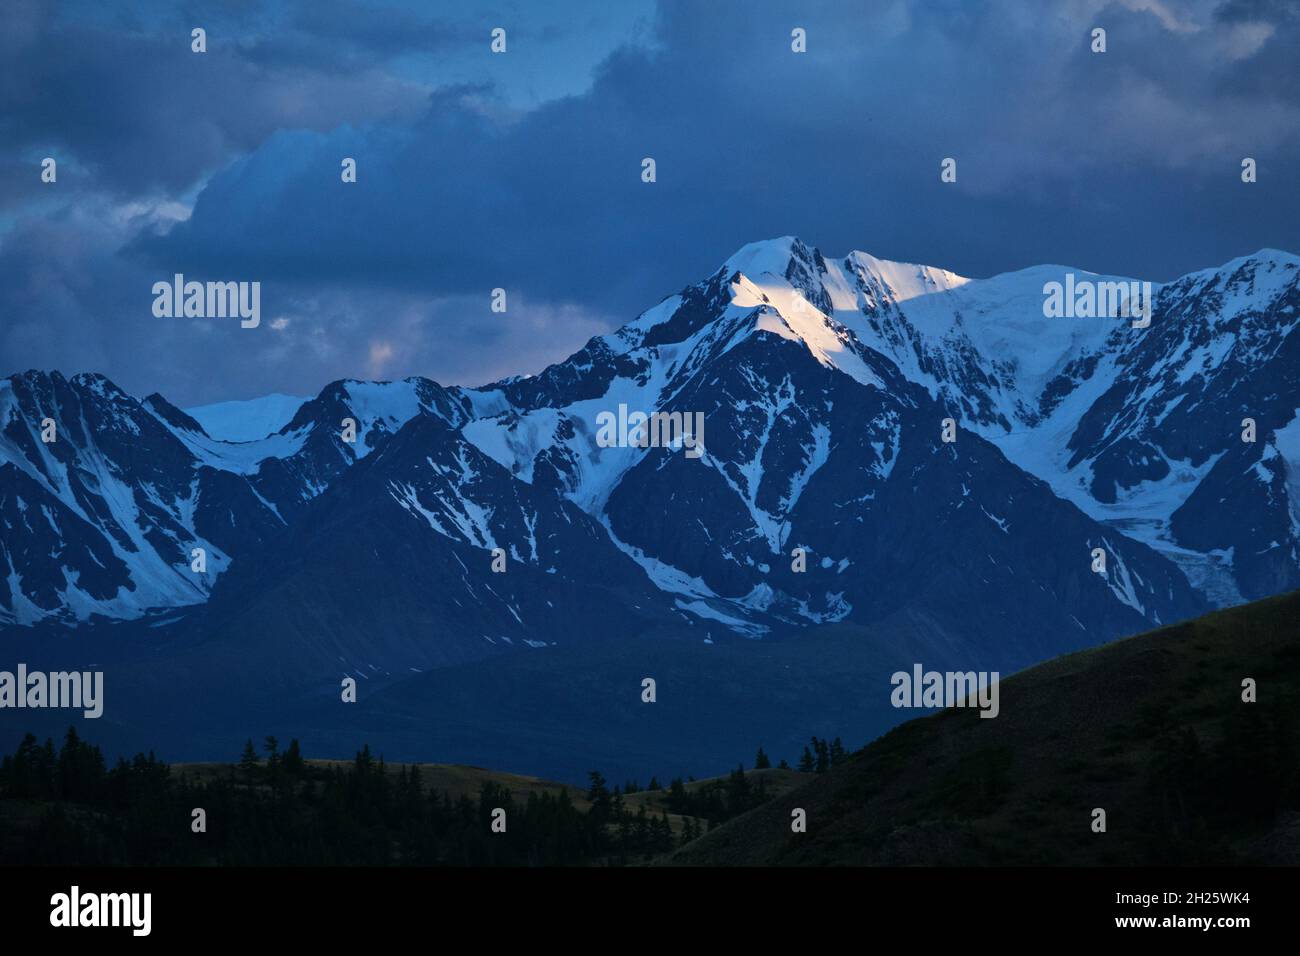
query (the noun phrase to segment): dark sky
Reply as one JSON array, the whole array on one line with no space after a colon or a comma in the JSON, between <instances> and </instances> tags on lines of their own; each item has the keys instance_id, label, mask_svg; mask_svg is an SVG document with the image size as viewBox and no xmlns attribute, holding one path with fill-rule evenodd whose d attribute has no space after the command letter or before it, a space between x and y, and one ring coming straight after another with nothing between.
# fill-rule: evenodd
<instances>
[{"instance_id":1,"label":"dark sky","mask_svg":"<svg viewBox=\"0 0 1300 956\"><path fill-rule=\"evenodd\" d=\"M181 406L279 392L309 395L334 378L423 376L465 385L538 370L714 269L746 241L794 233L833 256L855 249L980 277L1044 262L1161 281L1269 246L1300 253L1300 3L1290 0L848 0L409 2L48 3L7 0L0 42L0 374L32 368L103 372L137 395L158 389ZM190 278L261 282L262 327L243 331L235 320L154 318L151 286L181 271ZM358 159L358 183L340 182L342 157ZM40 183L43 157L58 159L58 183ZM957 158L958 182L940 183L940 160ZM190 29L207 29L208 53L190 52ZM1257 159L1259 182L1241 183L1241 159ZM1107 53L1090 52L1091 28L1107 29ZM490 53L492 28L507 30L507 53ZM490 311L492 288L507 289L508 312ZM642 158L656 159L658 182L641 183ZM807 53L791 52L793 28L807 30Z\"/></svg>"}]
</instances>

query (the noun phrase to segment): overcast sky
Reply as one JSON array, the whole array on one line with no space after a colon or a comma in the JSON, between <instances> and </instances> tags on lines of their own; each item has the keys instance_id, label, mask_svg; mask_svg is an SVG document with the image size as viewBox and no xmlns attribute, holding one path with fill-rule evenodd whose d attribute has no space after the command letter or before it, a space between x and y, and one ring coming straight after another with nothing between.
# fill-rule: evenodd
<instances>
[{"instance_id":1,"label":"overcast sky","mask_svg":"<svg viewBox=\"0 0 1300 956\"><path fill-rule=\"evenodd\" d=\"M7 0L0 42L0 375L31 368L102 372L136 395L158 390L181 406L280 392L309 396L334 378L424 375L445 383L480 384L508 374L533 373L711 271L745 242L793 233L835 257L854 249L981 277L1044 262L1162 281L1269 246L1300 252L1300 4L1290 0L809 0L660 0L385 2L53 3ZM262 326L246 330L233 320L155 318L151 286L179 271L192 279L260 281ZM958 159L957 183L940 183L942 158ZM341 158L357 158L357 183L340 182ZM1256 158L1259 182L1241 183L1242 158ZM207 30L207 53L191 53L191 28ZM41 183L41 160L57 158L57 183ZM1107 53L1090 52L1092 28L1106 28ZM507 289L507 313L490 311L492 288ZM490 52L492 28L506 29L507 53ZM657 183L641 182L642 158L656 159ZM793 28L806 29L807 53L791 52Z\"/></svg>"}]
</instances>

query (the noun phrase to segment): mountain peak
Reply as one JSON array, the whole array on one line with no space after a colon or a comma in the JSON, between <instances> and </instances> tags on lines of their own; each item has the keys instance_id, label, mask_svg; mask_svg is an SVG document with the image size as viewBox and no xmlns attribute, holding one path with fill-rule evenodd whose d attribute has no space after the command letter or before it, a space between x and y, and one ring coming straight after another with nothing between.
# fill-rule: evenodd
<instances>
[{"instance_id":1,"label":"mountain peak","mask_svg":"<svg viewBox=\"0 0 1300 956\"><path fill-rule=\"evenodd\" d=\"M936 292L947 291L966 284L972 280L945 269L928 265L881 259L863 251L853 251L842 261L852 269L859 269L880 279L889 289L894 301L899 302Z\"/></svg>"},{"instance_id":2,"label":"mountain peak","mask_svg":"<svg viewBox=\"0 0 1300 956\"><path fill-rule=\"evenodd\" d=\"M57 369L48 371L36 369L30 369L24 372L15 372L4 380L12 386L22 383L29 387L37 386L62 385L67 381Z\"/></svg>"},{"instance_id":3,"label":"mountain peak","mask_svg":"<svg viewBox=\"0 0 1300 956\"><path fill-rule=\"evenodd\" d=\"M768 273L779 276L786 276L793 262L798 262L806 266L812 266L821 260L821 254L814 248L810 247L797 237L789 235L780 237L748 243L727 259L722 268L729 276L739 272L753 278Z\"/></svg>"},{"instance_id":4,"label":"mountain peak","mask_svg":"<svg viewBox=\"0 0 1300 956\"><path fill-rule=\"evenodd\" d=\"M1265 262L1272 262L1295 266L1300 266L1300 257L1292 253L1272 247L1265 247L1248 256L1244 257L1247 261L1251 260Z\"/></svg>"},{"instance_id":5,"label":"mountain peak","mask_svg":"<svg viewBox=\"0 0 1300 956\"><path fill-rule=\"evenodd\" d=\"M828 260L818 248L807 244L797 237L788 235L745 245L728 259L721 269L729 277L739 273L762 285L761 276L771 275L787 281L818 307L857 308L856 292L861 289L874 298L882 295L897 303L923 295L955 289L971 280L936 266L882 259L863 251L853 250L843 257Z\"/></svg>"}]
</instances>

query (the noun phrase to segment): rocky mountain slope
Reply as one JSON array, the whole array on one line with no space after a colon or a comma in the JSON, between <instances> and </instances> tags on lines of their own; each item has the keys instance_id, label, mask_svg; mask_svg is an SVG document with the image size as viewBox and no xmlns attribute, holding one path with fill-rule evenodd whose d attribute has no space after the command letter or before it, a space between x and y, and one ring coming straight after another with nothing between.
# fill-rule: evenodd
<instances>
[{"instance_id":1,"label":"rocky mountain slope","mask_svg":"<svg viewBox=\"0 0 1300 956\"><path fill-rule=\"evenodd\" d=\"M185 629L216 641L279 641L318 667L405 671L623 631L694 633L701 641L775 637L838 622L941 639L963 660L1008 668L1300 584L1300 426L1296 426L1300 259L1270 250L1153 288L1149 327L1118 317L1046 317L1044 288L1072 270L1048 265L979 281L855 252L837 261L791 237L747 245L711 275L541 373L473 390L426 381L334 383L293 411L281 395L262 413L284 426L253 441L221 441L161 396L133 399L100 375L27 372L0 382L0 623L146 618L165 630L183 607ZM607 424L640 411L702 423L697 452L679 440L642 447ZM1120 282L1077 272L1076 280ZM48 419L58 437L41 440Z\"/></svg>"}]
</instances>

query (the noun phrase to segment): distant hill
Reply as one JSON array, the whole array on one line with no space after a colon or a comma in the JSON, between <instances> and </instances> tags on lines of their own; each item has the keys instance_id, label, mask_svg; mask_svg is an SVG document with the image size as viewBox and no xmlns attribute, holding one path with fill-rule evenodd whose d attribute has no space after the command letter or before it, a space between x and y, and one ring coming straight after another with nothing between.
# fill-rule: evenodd
<instances>
[{"instance_id":1,"label":"distant hill","mask_svg":"<svg viewBox=\"0 0 1300 956\"><path fill-rule=\"evenodd\" d=\"M1051 660L1001 683L1001 715L981 720L975 710L954 709L903 724L827 773L719 827L665 859L675 865L1088 865L1300 863L1300 592L1294 592ZM791 833L791 811L798 806L807 812L807 833ZM1091 827L1093 808L1105 808L1107 831L1095 834ZM1258 703L1242 702L1242 680L1257 681Z\"/></svg>"}]
</instances>

